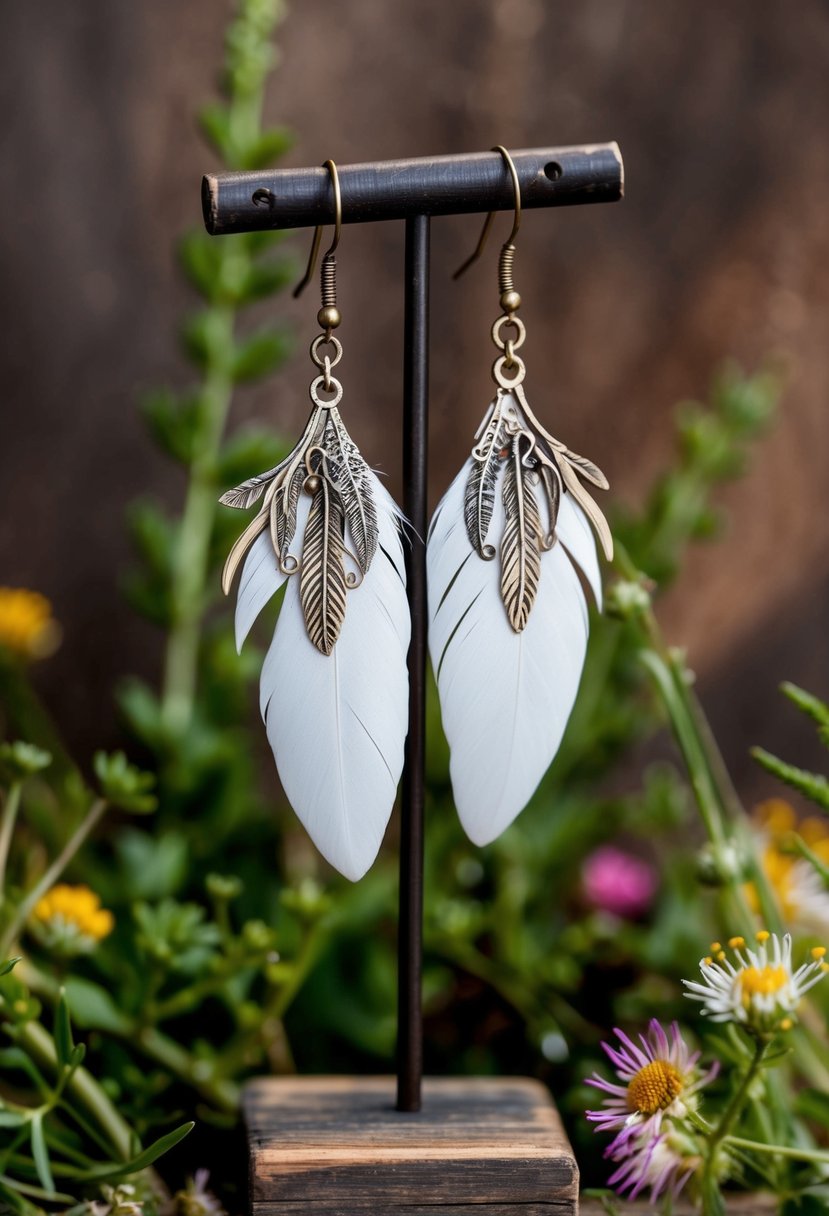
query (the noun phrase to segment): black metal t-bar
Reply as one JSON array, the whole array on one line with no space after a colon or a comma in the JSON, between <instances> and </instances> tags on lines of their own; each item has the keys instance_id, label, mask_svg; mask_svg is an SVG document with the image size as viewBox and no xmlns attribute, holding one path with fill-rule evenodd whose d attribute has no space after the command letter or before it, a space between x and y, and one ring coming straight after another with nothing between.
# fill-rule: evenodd
<instances>
[{"instance_id":1,"label":"black metal t-bar","mask_svg":"<svg viewBox=\"0 0 829 1216\"><path fill-rule=\"evenodd\" d=\"M343 205L343 223L401 219L420 214L433 216L510 209L513 205L512 182L497 151L464 155L379 162L338 166ZM296 228L333 223L333 201L328 171L323 167L210 174L203 178L202 197L205 225L212 235L275 228ZM623 163L616 142L603 144L511 151L520 182L522 207L526 209L618 201L623 195Z\"/></svg>"}]
</instances>

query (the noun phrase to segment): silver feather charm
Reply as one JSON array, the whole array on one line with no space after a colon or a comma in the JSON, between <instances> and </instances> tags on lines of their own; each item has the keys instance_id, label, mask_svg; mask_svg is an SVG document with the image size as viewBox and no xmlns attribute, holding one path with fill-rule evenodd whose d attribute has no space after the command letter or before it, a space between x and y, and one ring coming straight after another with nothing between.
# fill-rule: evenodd
<instances>
[{"instance_id":1,"label":"silver feather charm","mask_svg":"<svg viewBox=\"0 0 829 1216\"><path fill-rule=\"evenodd\" d=\"M497 398L490 417L485 421L482 437L472 450L473 467L467 482L464 501L464 516L469 539L479 556L487 560L494 558L496 549L485 542L494 509L497 477L508 450L505 423L500 409L501 399Z\"/></svg>"},{"instance_id":2,"label":"silver feather charm","mask_svg":"<svg viewBox=\"0 0 829 1216\"><path fill-rule=\"evenodd\" d=\"M348 522L355 554L362 573L367 571L376 551L377 543L377 512L369 490L369 468L344 426L338 410L331 409L324 441L329 458L328 465L331 477L339 492Z\"/></svg>"}]
</instances>

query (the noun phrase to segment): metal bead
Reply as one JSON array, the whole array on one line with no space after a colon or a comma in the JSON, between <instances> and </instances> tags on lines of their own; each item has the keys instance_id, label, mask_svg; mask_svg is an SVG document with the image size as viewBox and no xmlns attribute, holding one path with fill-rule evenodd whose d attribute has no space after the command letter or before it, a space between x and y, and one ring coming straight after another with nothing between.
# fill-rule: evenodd
<instances>
[{"instance_id":1,"label":"metal bead","mask_svg":"<svg viewBox=\"0 0 829 1216\"><path fill-rule=\"evenodd\" d=\"M307 477L304 482L304 488L307 493L313 495L319 490L321 482L319 476L315 474L312 474Z\"/></svg>"},{"instance_id":2,"label":"metal bead","mask_svg":"<svg viewBox=\"0 0 829 1216\"><path fill-rule=\"evenodd\" d=\"M330 330L338 327L341 323L341 314L338 308L332 304L321 308L318 313L317 318L318 323L323 329Z\"/></svg>"},{"instance_id":3,"label":"metal bead","mask_svg":"<svg viewBox=\"0 0 829 1216\"><path fill-rule=\"evenodd\" d=\"M514 288L501 292L500 301L500 305L505 313L512 313L517 311L521 304L521 296Z\"/></svg>"}]
</instances>

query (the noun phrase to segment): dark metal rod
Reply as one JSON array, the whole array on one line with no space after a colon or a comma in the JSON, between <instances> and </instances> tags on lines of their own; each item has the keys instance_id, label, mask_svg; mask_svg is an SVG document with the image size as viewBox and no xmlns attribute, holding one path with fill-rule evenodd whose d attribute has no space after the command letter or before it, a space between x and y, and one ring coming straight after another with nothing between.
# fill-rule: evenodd
<instances>
[{"instance_id":1,"label":"dark metal rod","mask_svg":"<svg viewBox=\"0 0 829 1216\"><path fill-rule=\"evenodd\" d=\"M399 219L422 214L439 215L512 209L514 189L499 152L483 153L337 166L342 194L344 223ZM333 198L327 169L321 168L267 170L206 175L203 180L202 197L205 224L211 234L304 227L333 223ZM524 209L617 201L623 195L623 163L616 142L584 146L510 151L517 170Z\"/></svg>"},{"instance_id":2,"label":"dark metal rod","mask_svg":"<svg viewBox=\"0 0 829 1216\"><path fill-rule=\"evenodd\" d=\"M422 214L407 218L405 234L405 282L403 459L404 509L412 529L407 555L407 590L413 629L408 657L409 681L409 723L402 780L398 946L397 1110L410 1113L420 1110L423 1048L421 1006L424 824L425 710L427 631L426 564L429 326L429 280L430 216Z\"/></svg>"}]
</instances>

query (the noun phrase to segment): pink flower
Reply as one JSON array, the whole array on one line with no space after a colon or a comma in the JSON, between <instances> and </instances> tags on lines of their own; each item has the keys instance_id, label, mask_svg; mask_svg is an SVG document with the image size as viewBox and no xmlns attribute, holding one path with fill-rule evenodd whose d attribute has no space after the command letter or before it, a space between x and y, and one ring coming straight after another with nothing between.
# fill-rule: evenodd
<instances>
[{"instance_id":1,"label":"pink flower","mask_svg":"<svg viewBox=\"0 0 829 1216\"><path fill-rule=\"evenodd\" d=\"M644 913L650 906L657 888L657 877L653 868L643 860L612 846L603 846L592 853L585 861L582 873L582 884L585 897L594 907L620 917L634 918Z\"/></svg>"}]
</instances>

